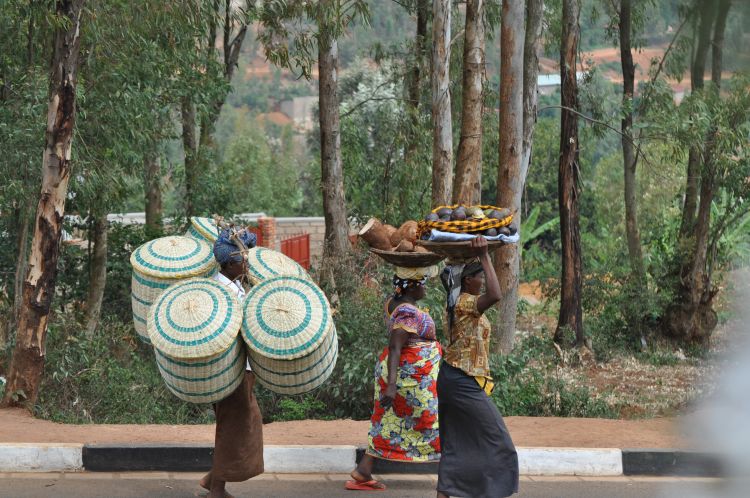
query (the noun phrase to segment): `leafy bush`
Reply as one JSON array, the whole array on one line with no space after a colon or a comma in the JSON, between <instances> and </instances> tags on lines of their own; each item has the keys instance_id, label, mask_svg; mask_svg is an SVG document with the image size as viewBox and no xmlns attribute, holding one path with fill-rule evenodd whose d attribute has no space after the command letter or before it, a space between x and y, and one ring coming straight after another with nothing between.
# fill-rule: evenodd
<instances>
[{"instance_id":1,"label":"leafy bush","mask_svg":"<svg viewBox=\"0 0 750 498\"><path fill-rule=\"evenodd\" d=\"M84 337L83 328L76 322L59 315L50 324L47 339L46 366L38 400L34 410L37 416L59 422L70 423L150 423L183 424L210 423L214 415L210 406L184 403L169 392L159 374L150 348L139 342L131 325L109 320L103 322L93 337Z\"/></svg>"}]
</instances>

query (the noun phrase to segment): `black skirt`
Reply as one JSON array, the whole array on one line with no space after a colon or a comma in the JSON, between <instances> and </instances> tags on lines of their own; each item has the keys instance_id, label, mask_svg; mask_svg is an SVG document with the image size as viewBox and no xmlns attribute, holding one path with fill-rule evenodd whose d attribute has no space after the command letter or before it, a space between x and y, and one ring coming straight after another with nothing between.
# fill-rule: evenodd
<instances>
[{"instance_id":1,"label":"black skirt","mask_svg":"<svg viewBox=\"0 0 750 498\"><path fill-rule=\"evenodd\" d=\"M437 386L439 406L439 427L442 451L438 474L438 491L452 497L488 498L509 496L518 491L519 473L518 457L509 433L496 406L480 387L474 378L467 375L463 371L443 362L438 377Z\"/></svg>"}]
</instances>

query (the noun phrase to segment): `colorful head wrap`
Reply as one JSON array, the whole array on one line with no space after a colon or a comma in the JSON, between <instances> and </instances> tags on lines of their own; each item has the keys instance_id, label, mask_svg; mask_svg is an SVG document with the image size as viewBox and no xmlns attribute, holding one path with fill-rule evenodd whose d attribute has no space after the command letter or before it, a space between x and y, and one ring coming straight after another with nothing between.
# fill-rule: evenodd
<instances>
[{"instance_id":1,"label":"colorful head wrap","mask_svg":"<svg viewBox=\"0 0 750 498\"><path fill-rule=\"evenodd\" d=\"M244 256L236 245L231 239L231 232L227 229L223 229L219 235L214 245L213 251L216 261L222 266L233 262L237 263L241 262ZM242 230L237 233L238 237L247 248L255 247L257 238L255 234L246 230Z\"/></svg>"},{"instance_id":2,"label":"colorful head wrap","mask_svg":"<svg viewBox=\"0 0 750 498\"><path fill-rule=\"evenodd\" d=\"M393 278L394 291L394 295L400 295L409 287L423 286L426 282L428 278L433 277L437 275L437 266L409 268L411 267L401 267L397 266L395 274Z\"/></svg>"},{"instance_id":3,"label":"colorful head wrap","mask_svg":"<svg viewBox=\"0 0 750 498\"><path fill-rule=\"evenodd\" d=\"M446 265L440 277L447 294L447 308L449 319L449 326L452 326L454 315L454 310L459 296L461 292L461 286L463 278L475 275L484 269L478 259L467 263L451 264Z\"/></svg>"}]
</instances>

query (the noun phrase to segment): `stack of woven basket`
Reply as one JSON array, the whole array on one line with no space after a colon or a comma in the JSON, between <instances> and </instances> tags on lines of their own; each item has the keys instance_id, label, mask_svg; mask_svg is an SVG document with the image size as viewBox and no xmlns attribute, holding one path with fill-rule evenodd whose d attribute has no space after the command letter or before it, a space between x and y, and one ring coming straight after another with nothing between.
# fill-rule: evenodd
<instances>
[{"instance_id":1,"label":"stack of woven basket","mask_svg":"<svg viewBox=\"0 0 750 498\"><path fill-rule=\"evenodd\" d=\"M132 304L135 329L143 341L153 344L158 368L169 390L180 399L195 403L217 402L232 393L241 382L248 358L260 384L279 394L299 394L317 388L329 378L335 366L338 350L338 341L329 304L324 294L299 264L282 253L261 246L247 250L248 275L252 288L242 304L231 289L210 277L218 271L212 249L218 235L216 223L210 218L192 217L186 235L162 237L142 245L131 254L132 274Z\"/></svg>"},{"instance_id":2,"label":"stack of woven basket","mask_svg":"<svg viewBox=\"0 0 750 498\"><path fill-rule=\"evenodd\" d=\"M335 366L338 350L337 336L328 302L323 292L309 279L296 276L279 276L261 281L251 289L243 304L242 336L248 348L248 356L258 382L270 390L282 394L300 394L319 387L329 378Z\"/></svg>"},{"instance_id":3,"label":"stack of woven basket","mask_svg":"<svg viewBox=\"0 0 750 498\"><path fill-rule=\"evenodd\" d=\"M216 265L210 245L204 241L182 236L167 236L150 241L137 248L131 255L130 261L133 269L131 283L131 300L135 330L143 341L149 342L146 326L149 309L160 295L170 286L187 278L208 276L216 272Z\"/></svg>"},{"instance_id":4,"label":"stack of woven basket","mask_svg":"<svg viewBox=\"0 0 750 498\"><path fill-rule=\"evenodd\" d=\"M148 334L154 347L158 368L169 390L180 399L195 403L214 403L230 395L241 383L245 369L246 355L244 346L238 337L242 318L241 302L229 288L213 279L195 278L174 284L164 292L150 309L148 320Z\"/></svg>"}]
</instances>

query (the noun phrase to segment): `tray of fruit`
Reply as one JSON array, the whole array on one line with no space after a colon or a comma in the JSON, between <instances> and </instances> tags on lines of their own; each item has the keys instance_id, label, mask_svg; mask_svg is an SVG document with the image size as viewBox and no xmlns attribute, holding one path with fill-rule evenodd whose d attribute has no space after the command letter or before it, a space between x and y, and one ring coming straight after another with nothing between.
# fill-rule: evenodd
<instances>
[{"instance_id":1,"label":"tray of fruit","mask_svg":"<svg viewBox=\"0 0 750 498\"><path fill-rule=\"evenodd\" d=\"M413 267L423 267L435 265L445 257L431 252L429 250L416 244L417 240L418 222L411 220L407 221L397 228L383 223L376 218L371 218L359 232L359 236L370 246L370 251L390 263L398 266Z\"/></svg>"}]
</instances>

